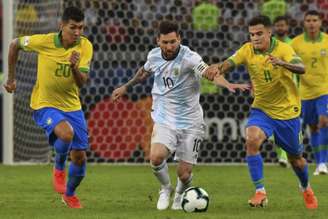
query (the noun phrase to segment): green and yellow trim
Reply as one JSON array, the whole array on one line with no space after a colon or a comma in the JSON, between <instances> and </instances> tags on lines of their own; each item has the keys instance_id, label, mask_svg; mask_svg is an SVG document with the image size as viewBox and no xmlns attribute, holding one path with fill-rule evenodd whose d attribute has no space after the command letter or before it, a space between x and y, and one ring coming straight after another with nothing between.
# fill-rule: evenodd
<instances>
[{"instance_id":1,"label":"green and yellow trim","mask_svg":"<svg viewBox=\"0 0 328 219\"><path fill-rule=\"evenodd\" d=\"M304 32L304 41L309 42L322 42L323 38L323 33L321 32L319 32L318 36L313 40L310 38L307 32Z\"/></svg>"}]
</instances>

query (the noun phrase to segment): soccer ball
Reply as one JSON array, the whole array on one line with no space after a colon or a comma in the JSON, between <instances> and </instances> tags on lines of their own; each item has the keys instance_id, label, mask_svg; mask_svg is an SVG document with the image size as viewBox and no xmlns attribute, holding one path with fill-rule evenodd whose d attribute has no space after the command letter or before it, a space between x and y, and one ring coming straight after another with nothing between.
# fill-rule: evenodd
<instances>
[{"instance_id":1,"label":"soccer ball","mask_svg":"<svg viewBox=\"0 0 328 219\"><path fill-rule=\"evenodd\" d=\"M204 212L207 210L209 203L209 197L206 191L203 189L199 187L190 187L184 191L182 198L182 207L185 212Z\"/></svg>"}]
</instances>

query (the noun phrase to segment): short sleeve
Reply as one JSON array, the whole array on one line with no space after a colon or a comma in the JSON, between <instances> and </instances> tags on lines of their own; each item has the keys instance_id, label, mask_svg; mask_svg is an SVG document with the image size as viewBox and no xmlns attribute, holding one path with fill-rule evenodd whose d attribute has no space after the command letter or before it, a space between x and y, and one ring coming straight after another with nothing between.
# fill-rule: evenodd
<instances>
[{"instance_id":1,"label":"short sleeve","mask_svg":"<svg viewBox=\"0 0 328 219\"><path fill-rule=\"evenodd\" d=\"M302 59L296 54L294 50L290 45L286 44L284 44L282 50L282 57L284 61L290 63L294 64L298 63L302 63Z\"/></svg>"},{"instance_id":2,"label":"short sleeve","mask_svg":"<svg viewBox=\"0 0 328 219\"><path fill-rule=\"evenodd\" d=\"M90 69L90 65L93 54L93 47L91 43L87 40L86 41L83 45L81 56L80 62L79 65L79 70L84 73L88 73Z\"/></svg>"},{"instance_id":3,"label":"short sleeve","mask_svg":"<svg viewBox=\"0 0 328 219\"><path fill-rule=\"evenodd\" d=\"M19 40L19 47L25 51L29 51L40 52L44 44L47 39L47 35L43 34L35 34L37 35L25 36L21 37L17 40Z\"/></svg>"},{"instance_id":4,"label":"short sleeve","mask_svg":"<svg viewBox=\"0 0 328 219\"><path fill-rule=\"evenodd\" d=\"M247 52L246 50L247 48L246 44L244 45L239 49L230 57L226 60L228 61L234 66L239 66L237 65L245 64L245 59Z\"/></svg>"}]
</instances>

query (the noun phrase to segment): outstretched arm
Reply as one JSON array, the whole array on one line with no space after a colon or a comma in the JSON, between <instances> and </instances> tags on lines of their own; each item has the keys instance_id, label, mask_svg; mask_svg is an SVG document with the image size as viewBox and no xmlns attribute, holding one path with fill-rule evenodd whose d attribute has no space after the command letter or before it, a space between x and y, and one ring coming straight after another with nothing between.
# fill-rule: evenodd
<instances>
[{"instance_id":1,"label":"outstretched arm","mask_svg":"<svg viewBox=\"0 0 328 219\"><path fill-rule=\"evenodd\" d=\"M132 79L131 79L125 84L114 90L111 97L113 101L115 101L125 94L128 88L134 86L134 85L139 83L145 80L150 74L151 73L147 71L142 67L140 68L139 68L137 72Z\"/></svg>"},{"instance_id":2,"label":"outstretched arm","mask_svg":"<svg viewBox=\"0 0 328 219\"><path fill-rule=\"evenodd\" d=\"M212 65L207 68L204 74L215 74L215 76L213 82L215 84L219 86L227 88L230 92L235 93L236 89L239 89L243 91L248 90L249 90L251 86L248 84L233 84L227 81L222 75L230 71L233 67L234 66L232 62L226 60L223 63L215 64Z\"/></svg>"},{"instance_id":3,"label":"outstretched arm","mask_svg":"<svg viewBox=\"0 0 328 219\"><path fill-rule=\"evenodd\" d=\"M19 42L17 38L10 43L8 57L8 76L7 80L5 85L4 83L4 88L5 88L7 92L11 93L15 91L16 89L16 82L15 77L16 65L20 48L19 47Z\"/></svg>"},{"instance_id":4,"label":"outstretched arm","mask_svg":"<svg viewBox=\"0 0 328 219\"><path fill-rule=\"evenodd\" d=\"M275 65L283 67L296 74L304 74L305 72L305 68L303 63L299 62L294 64L286 62L278 58L271 55L269 55L268 61L273 65Z\"/></svg>"}]
</instances>

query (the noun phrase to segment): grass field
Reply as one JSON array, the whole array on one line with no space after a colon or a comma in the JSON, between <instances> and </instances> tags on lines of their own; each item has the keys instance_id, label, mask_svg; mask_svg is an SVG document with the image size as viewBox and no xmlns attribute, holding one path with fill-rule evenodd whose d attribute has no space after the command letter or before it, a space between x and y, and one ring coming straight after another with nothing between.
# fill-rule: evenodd
<instances>
[{"instance_id":1,"label":"grass field","mask_svg":"<svg viewBox=\"0 0 328 219\"><path fill-rule=\"evenodd\" d=\"M253 192L253 187L249 179L246 166L197 166L194 170L194 185L200 186L206 189L210 196L210 204L207 213L186 213L172 210L160 211L156 210L158 185L148 166L113 166L107 165L89 166L87 176L79 189L78 194L85 208L80 210L67 208L61 202L60 196L52 190L51 179L51 165L42 165L40 166L0 166L0 219L21 218L31 219L48 218L72 218L76 219L81 218L154 219L195 218L199 219L236 218L268 219L295 218L328 218L328 176L311 177L311 183L319 200L319 208L314 211L307 210L304 206L302 197L299 193L296 178L290 169L285 169L275 166L265 166L265 182L269 200L269 207L262 209L250 209L246 202ZM175 181L175 166L170 166L172 181ZM311 175L315 167L311 166L310 170Z\"/></svg>"}]
</instances>

